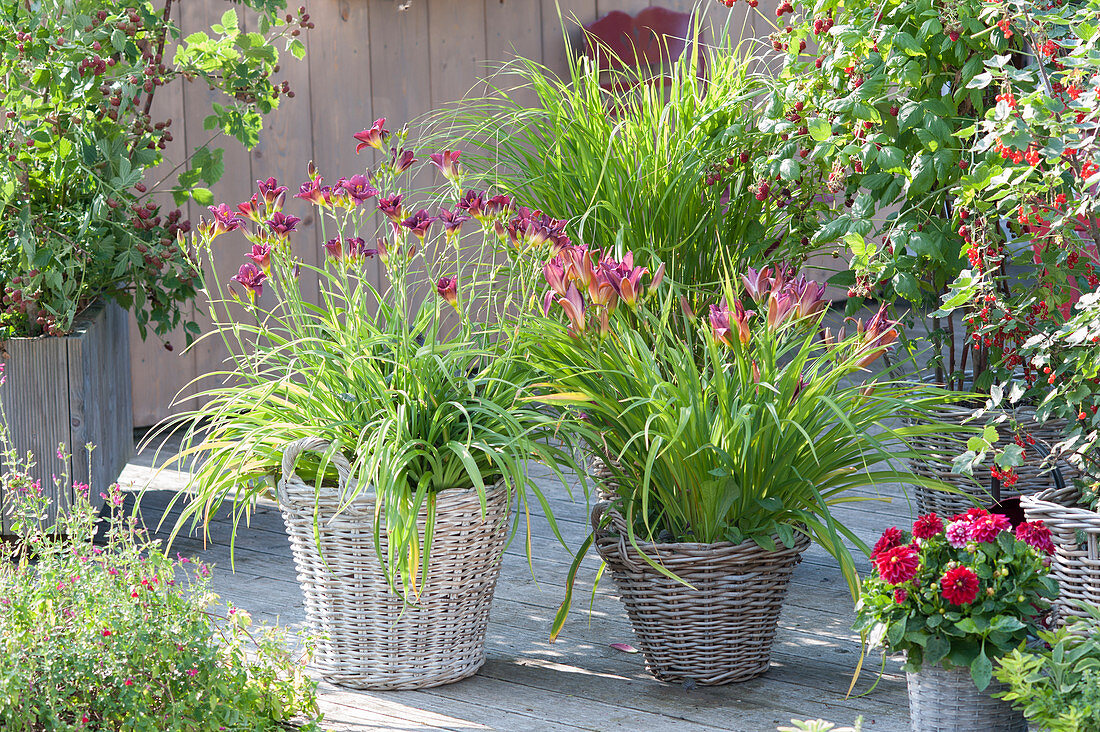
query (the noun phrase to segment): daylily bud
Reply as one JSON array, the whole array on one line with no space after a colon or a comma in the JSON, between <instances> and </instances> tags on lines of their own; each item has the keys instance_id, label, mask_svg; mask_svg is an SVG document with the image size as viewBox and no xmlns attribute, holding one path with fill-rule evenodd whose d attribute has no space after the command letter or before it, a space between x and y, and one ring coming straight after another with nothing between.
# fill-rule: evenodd
<instances>
[{"instance_id":1,"label":"daylily bud","mask_svg":"<svg viewBox=\"0 0 1100 732\"><path fill-rule=\"evenodd\" d=\"M458 311L457 284L457 277L443 277L438 280L436 287L437 293L447 302Z\"/></svg>"}]
</instances>

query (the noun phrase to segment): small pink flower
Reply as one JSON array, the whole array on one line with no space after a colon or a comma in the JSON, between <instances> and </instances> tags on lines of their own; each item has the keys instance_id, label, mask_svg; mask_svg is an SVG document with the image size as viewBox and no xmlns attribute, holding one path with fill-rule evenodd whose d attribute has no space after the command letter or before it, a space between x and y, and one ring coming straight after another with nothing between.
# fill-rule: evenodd
<instances>
[{"instance_id":1,"label":"small pink flower","mask_svg":"<svg viewBox=\"0 0 1100 732\"><path fill-rule=\"evenodd\" d=\"M134 681L133 680L128 678L123 682L125 686L130 686L134 685Z\"/></svg>"},{"instance_id":2,"label":"small pink flower","mask_svg":"<svg viewBox=\"0 0 1100 732\"><path fill-rule=\"evenodd\" d=\"M193 677L198 674L198 669L196 668L191 668L186 671L187 675Z\"/></svg>"},{"instance_id":3,"label":"small pink flower","mask_svg":"<svg viewBox=\"0 0 1100 732\"><path fill-rule=\"evenodd\" d=\"M945 533L948 542L952 547L959 548L965 547L969 537L969 523L965 521L955 521L947 526Z\"/></svg>"},{"instance_id":4,"label":"small pink flower","mask_svg":"<svg viewBox=\"0 0 1100 732\"><path fill-rule=\"evenodd\" d=\"M102 632L102 636L105 637L109 637L113 634L111 630L105 628Z\"/></svg>"}]
</instances>

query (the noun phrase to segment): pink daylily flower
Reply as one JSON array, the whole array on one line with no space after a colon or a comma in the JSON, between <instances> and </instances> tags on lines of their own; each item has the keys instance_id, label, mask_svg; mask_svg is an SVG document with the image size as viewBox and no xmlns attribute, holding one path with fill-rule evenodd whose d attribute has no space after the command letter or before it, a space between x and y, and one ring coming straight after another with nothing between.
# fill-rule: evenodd
<instances>
[{"instance_id":1,"label":"pink daylily flower","mask_svg":"<svg viewBox=\"0 0 1100 732\"><path fill-rule=\"evenodd\" d=\"M356 147L357 155L364 147L371 147L379 150L383 150L385 140L389 137L390 132L384 129L385 118L378 118L373 124L371 128L366 129L352 135L359 143Z\"/></svg>"}]
</instances>

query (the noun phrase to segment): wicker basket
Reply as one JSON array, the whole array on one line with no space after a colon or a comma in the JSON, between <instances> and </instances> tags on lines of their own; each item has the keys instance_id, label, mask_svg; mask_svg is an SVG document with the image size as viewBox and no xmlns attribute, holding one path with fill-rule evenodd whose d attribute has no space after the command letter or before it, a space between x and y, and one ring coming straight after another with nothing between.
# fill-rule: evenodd
<instances>
[{"instance_id":1,"label":"wicker basket","mask_svg":"<svg viewBox=\"0 0 1100 732\"><path fill-rule=\"evenodd\" d=\"M1055 616L1060 624L1073 617L1088 617L1087 613L1079 607L1079 603L1100 604L1100 514L1079 504L1079 491L1074 485L1059 489L1049 489L1032 496L1025 496L1021 501L1028 521L1042 520L1051 531L1055 549L1051 564L1051 574L1059 584L1059 596L1054 603Z\"/></svg>"},{"instance_id":2,"label":"wicker basket","mask_svg":"<svg viewBox=\"0 0 1100 732\"><path fill-rule=\"evenodd\" d=\"M994 679L983 692L977 689L967 668L944 669L941 665L925 664L919 672L907 674L911 724L912 732L1027 732L1028 724L1021 712L1013 709L1010 702L993 698L992 694L1009 689L1007 685Z\"/></svg>"},{"instance_id":3,"label":"wicker basket","mask_svg":"<svg viewBox=\"0 0 1100 732\"><path fill-rule=\"evenodd\" d=\"M325 451L330 443L310 437L285 446L278 495L304 597L307 623L319 637L314 660L323 677L335 683L359 689L418 689L449 683L471 676L484 662L484 637L508 529L509 493L501 482L487 490L485 513L475 490L450 490L439 493L427 578L414 606L392 592L377 559L372 523L375 509L373 496L364 491L342 509L350 468L340 454L332 457L340 475L340 488L319 494L292 472L301 451ZM422 530L426 521L426 508L418 519Z\"/></svg>"},{"instance_id":4,"label":"wicker basket","mask_svg":"<svg viewBox=\"0 0 1100 732\"><path fill-rule=\"evenodd\" d=\"M976 506L991 507L992 497L986 488L967 477L951 472L950 461L960 450L958 443L945 434L927 434L912 437L910 441L913 448L933 457L947 458L946 464L929 460L910 460L910 468L914 474L921 477L939 480L958 489L962 493L954 494L918 485L914 486L918 514L935 513L942 517L950 517ZM1035 459L1017 468L1018 481L1013 487L1001 486L1001 500L1006 501L1054 487L1055 483L1052 473L1043 469L1039 459ZM1051 444L1060 440L1066 424L1064 420L1052 418L1041 424L1034 419L1034 410L1023 408L1014 411L1013 416L1024 430L1042 443ZM961 423L972 416L973 409L952 406L938 413L942 421ZM1076 473L1064 465L1061 470L1068 484ZM1003 447L1011 442L1011 436L1003 434L995 447ZM1037 458L1035 451L1030 450L1028 456Z\"/></svg>"},{"instance_id":5,"label":"wicker basket","mask_svg":"<svg viewBox=\"0 0 1100 732\"><path fill-rule=\"evenodd\" d=\"M794 547L767 551L752 542L704 544L690 543L658 544L638 544L648 556L693 586L687 586L660 573L647 563L626 539L626 526L622 517L607 501L595 505L592 516L597 550L610 569L650 672L659 680L715 685L748 680L767 671L781 607L793 569L810 542L800 533Z\"/></svg>"}]
</instances>

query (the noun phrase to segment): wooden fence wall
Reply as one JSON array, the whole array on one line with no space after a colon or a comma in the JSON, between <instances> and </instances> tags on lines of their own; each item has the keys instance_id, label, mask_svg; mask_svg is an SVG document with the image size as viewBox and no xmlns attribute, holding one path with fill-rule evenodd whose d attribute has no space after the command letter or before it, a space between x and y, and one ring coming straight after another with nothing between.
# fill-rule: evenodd
<instances>
[{"instance_id":1,"label":"wooden fence wall","mask_svg":"<svg viewBox=\"0 0 1100 732\"><path fill-rule=\"evenodd\" d=\"M304 0L316 28L306 34L307 56L299 63L287 54L279 76L287 78L296 95L267 117L260 142L249 154L230 140L225 146L225 176L214 189L215 201L234 203L250 197L257 179L274 176L295 191L311 159L329 179L360 171L368 160L355 160L353 134L384 115L391 130L442 104L461 99L498 64L518 55L535 59L554 70L564 71L568 49L562 32L562 18L572 38L579 37L578 23L588 23L615 9L634 13L652 4L690 12L697 0ZM174 399L194 377L219 369L226 352L215 339L184 352L181 333L164 340L153 336L142 342L133 327L131 340L134 425L151 425L167 415L195 406L194 398ZM170 97L158 99L161 116L173 118L176 155L209 139L201 124L209 112L209 91L186 83ZM729 26L736 35L763 37L771 31L764 17L774 19L775 0L761 0L756 13L739 0L731 12L713 0L704 0L708 21L720 28L732 12ZM215 23L231 4L225 0L182 0L179 21L185 34ZM226 236L218 241L218 277L226 281L243 261L244 238ZM311 214L306 216L296 245L303 260L316 263L320 258L320 243ZM188 215L194 223L205 211L192 205Z\"/></svg>"}]
</instances>

